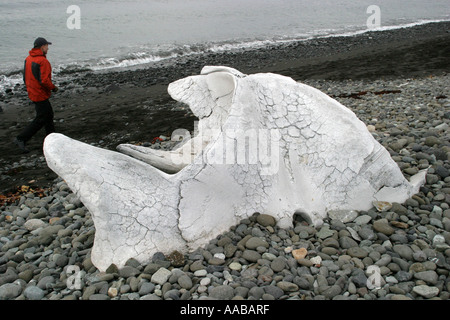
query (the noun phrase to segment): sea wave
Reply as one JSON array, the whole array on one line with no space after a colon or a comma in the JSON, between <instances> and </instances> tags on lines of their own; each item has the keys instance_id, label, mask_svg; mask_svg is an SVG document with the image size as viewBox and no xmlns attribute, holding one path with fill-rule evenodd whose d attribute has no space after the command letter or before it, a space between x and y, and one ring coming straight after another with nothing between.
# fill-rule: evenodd
<instances>
[{"instance_id":1,"label":"sea wave","mask_svg":"<svg viewBox=\"0 0 450 320\"><path fill-rule=\"evenodd\" d=\"M376 28L354 29L345 31L336 29L325 29L315 30L311 32L286 36L280 36L269 39L242 39L208 43L158 46L139 47L138 51L129 53L121 57L106 57L90 63L86 63L78 65L80 71L90 70L94 71L98 71L131 67L150 64L171 59L211 53L233 52L245 50L253 50L277 45L294 43L300 41L305 41L317 38L338 37L348 37L370 32L386 31L417 26L429 23L441 22L450 20L421 20L417 22L391 26L383 26ZM60 70L67 70L66 66Z\"/></svg>"},{"instance_id":2,"label":"sea wave","mask_svg":"<svg viewBox=\"0 0 450 320\"><path fill-rule=\"evenodd\" d=\"M370 32L386 31L404 28L409 28L430 23L445 22L450 21L450 20L421 20L411 23L388 26L381 26L377 28L363 28L355 26L349 26L346 30L338 29L320 29L305 33L286 36L280 36L269 39L241 39L216 42L191 44L174 44L151 46L144 46L124 48L122 54L118 56L102 57L86 61L81 61L64 63L54 66L53 72L56 76L63 77L90 71L98 71L119 70L131 67L142 66L163 61L196 55L212 53L232 52L236 52L244 50L251 50L273 46L320 38L337 37L346 37L353 36ZM22 70L7 70L0 75L0 93L4 93L8 89L23 83L22 76Z\"/></svg>"},{"instance_id":3,"label":"sea wave","mask_svg":"<svg viewBox=\"0 0 450 320\"><path fill-rule=\"evenodd\" d=\"M317 38L338 37L348 37L371 32L379 32L405 28L409 28L430 23L447 22L450 20L420 20L416 22L389 26L382 26L374 28L364 28L350 27L351 30L333 29L326 29L315 30L311 32L286 36L280 36L269 39L242 39L198 44L172 45L153 47L140 47L139 51L129 53L122 57L113 57L103 58L91 65L85 67L94 71L130 67L158 62L171 59L195 55L212 53L233 52L245 50L251 50L268 47L276 45L294 43L300 41L305 41Z\"/></svg>"}]
</instances>

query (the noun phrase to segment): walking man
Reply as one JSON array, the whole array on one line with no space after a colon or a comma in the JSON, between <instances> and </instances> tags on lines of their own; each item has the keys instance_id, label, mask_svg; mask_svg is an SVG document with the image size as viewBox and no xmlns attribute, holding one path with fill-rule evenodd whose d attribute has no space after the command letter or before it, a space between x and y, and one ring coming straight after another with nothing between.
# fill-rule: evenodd
<instances>
[{"instance_id":1,"label":"walking man","mask_svg":"<svg viewBox=\"0 0 450 320\"><path fill-rule=\"evenodd\" d=\"M24 153L30 152L25 145L27 141L44 126L47 135L55 131L53 120L53 110L49 100L52 91L55 92L59 89L52 83L51 74L51 66L46 57L50 43L46 39L39 37L34 41L34 48L29 51L29 55L25 60L23 77L27 90L29 98L35 105L36 115L35 119L16 137L15 142Z\"/></svg>"}]
</instances>

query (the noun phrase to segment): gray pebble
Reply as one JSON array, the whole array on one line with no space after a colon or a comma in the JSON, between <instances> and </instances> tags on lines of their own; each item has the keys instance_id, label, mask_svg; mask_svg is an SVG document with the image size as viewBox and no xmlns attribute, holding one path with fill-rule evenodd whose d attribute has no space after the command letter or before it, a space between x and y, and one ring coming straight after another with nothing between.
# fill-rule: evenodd
<instances>
[{"instance_id":1,"label":"gray pebble","mask_svg":"<svg viewBox=\"0 0 450 320\"><path fill-rule=\"evenodd\" d=\"M180 294L179 290L175 289L171 289L164 293L164 299L179 300L180 298Z\"/></svg>"},{"instance_id":2,"label":"gray pebble","mask_svg":"<svg viewBox=\"0 0 450 320\"><path fill-rule=\"evenodd\" d=\"M264 289L261 287L255 286L249 289L248 296L252 296L253 297L257 300L261 299L262 297L265 293Z\"/></svg>"},{"instance_id":3,"label":"gray pebble","mask_svg":"<svg viewBox=\"0 0 450 320\"><path fill-rule=\"evenodd\" d=\"M331 247L337 249L338 249L340 245L338 241L339 240L337 240L333 238L326 238L322 243L323 246L326 247Z\"/></svg>"},{"instance_id":4,"label":"gray pebble","mask_svg":"<svg viewBox=\"0 0 450 320\"><path fill-rule=\"evenodd\" d=\"M140 297L139 301L140 300L160 300L162 299L158 296L154 294L150 294Z\"/></svg>"},{"instance_id":5,"label":"gray pebble","mask_svg":"<svg viewBox=\"0 0 450 320\"><path fill-rule=\"evenodd\" d=\"M413 259L413 251L408 245L404 245L400 244L402 245L394 245L393 247L393 251L397 253L403 258L409 261Z\"/></svg>"},{"instance_id":6,"label":"gray pebble","mask_svg":"<svg viewBox=\"0 0 450 320\"><path fill-rule=\"evenodd\" d=\"M256 249L256 248L261 246L267 248L269 247L269 244L263 239L259 237L251 237L246 243L245 245L247 249L252 249L250 250Z\"/></svg>"},{"instance_id":7,"label":"gray pebble","mask_svg":"<svg viewBox=\"0 0 450 320\"><path fill-rule=\"evenodd\" d=\"M353 247L357 247L358 245L358 243L354 240L351 238L347 236L343 236L339 238L339 243L341 248L346 249L352 248Z\"/></svg>"},{"instance_id":8,"label":"gray pebble","mask_svg":"<svg viewBox=\"0 0 450 320\"><path fill-rule=\"evenodd\" d=\"M240 296L238 297L246 298L248 294L250 288L249 288L242 286L237 286L239 287L235 288L235 296Z\"/></svg>"},{"instance_id":9,"label":"gray pebble","mask_svg":"<svg viewBox=\"0 0 450 320\"><path fill-rule=\"evenodd\" d=\"M7 283L0 286L0 300L8 300L13 299L17 297L21 294L22 290L21 286L19 284L13 283Z\"/></svg>"},{"instance_id":10,"label":"gray pebble","mask_svg":"<svg viewBox=\"0 0 450 320\"><path fill-rule=\"evenodd\" d=\"M413 292L425 298L432 298L438 295L439 293L439 289L435 287L431 287L426 285L418 285L420 286L416 286L413 288Z\"/></svg>"},{"instance_id":11,"label":"gray pebble","mask_svg":"<svg viewBox=\"0 0 450 320\"><path fill-rule=\"evenodd\" d=\"M331 299L340 294L342 290L340 286L338 285L334 285L330 286L321 290L320 289L320 294L324 295L327 299Z\"/></svg>"},{"instance_id":12,"label":"gray pebble","mask_svg":"<svg viewBox=\"0 0 450 320\"><path fill-rule=\"evenodd\" d=\"M30 300L41 300L45 295L45 291L40 288L36 286L27 286L29 287L25 288L24 292L23 292L25 297Z\"/></svg>"},{"instance_id":13,"label":"gray pebble","mask_svg":"<svg viewBox=\"0 0 450 320\"><path fill-rule=\"evenodd\" d=\"M391 261L392 259L390 255L388 254L383 254L375 263L375 265L379 266L381 266L379 267L388 265Z\"/></svg>"},{"instance_id":14,"label":"gray pebble","mask_svg":"<svg viewBox=\"0 0 450 320\"><path fill-rule=\"evenodd\" d=\"M395 274L395 278L400 282L403 282L411 280L413 276L411 273L401 270Z\"/></svg>"},{"instance_id":15,"label":"gray pebble","mask_svg":"<svg viewBox=\"0 0 450 320\"><path fill-rule=\"evenodd\" d=\"M144 296L148 294L153 292L155 288L155 285L153 283L149 282L143 282L139 289L139 295Z\"/></svg>"},{"instance_id":16,"label":"gray pebble","mask_svg":"<svg viewBox=\"0 0 450 320\"><path fill-rule=\"evenodd\" d=\"M166 282L171 274L171 271L163 267L161 267L153 274L151 278L151 282L162 285Z\"/></svg>"},{"instance_id":17,"label":"gray pebble","mask_svg":"<svg viewBox=\"0 0 450 320\"><path fill-rule=\"evenodd\" d=\"M219 286L212 288L209 293L210 297L220 300L229 300L234 297L234 290L231 286L225 285L219 285Z\"/></svg>"},{"instance_id":18,"label":"gray pebble","mask_svg":"<svg viewBox=\"0 0 450 320\"><path fill-rule=\"evenodd\" d=\"M286 259L283 257L278 257L274 259L270 264L271 269L275 272L279 272L283 270L285 268L286 264Z\"/></svg>"},{"instance_id":19,"label":"gray pebble","mask_svg":"<svg viewBox=\"0 0 450 320\"><path fill-rule=\"evenodd\" d=\"M359 247L352 247L347 250L347 254L353 257L361 258L361 259L366 257L368 256L368 252L364 249Z\"/></svg>"},{"instance_id":20,"label":"gray pebble","mask_svg":"<svg viewBox=\"0 0 450 320\"><path fill-rule=\"evenodd\" d=\"M189 290L192 288L193 284L192 280L188 275L184 274L180 276L177 281L178 281L178 284L183 288Z\"/></svg>"},{"instance_id":21,"label":"gray pebble","mask_svg":"<svg viewBox=\"0 0 450 320\"><path fill-rule=\"evenodd\" d=\"M320 239L325 239L332 236L335 233L327 226L322 226L320 230L316 234L316 236Z\"/></svg>"},{"instance_id":22,"label":"gray pebble","mask_svg":"<svg viewBox=\"0 0 450 320\"><path fill-rule=\"evenodd\" d=\"M395 230L389 224L388 220L383 218L384 219L380 219L373 222L373 227L375 231L382 233L388 236L389 236L393 234Z\"/></svg>"},{"instance_id":23,"label":"gray pebble","mask_svg":"<svg viewBox=\"0 0 450 320\"><path fill-rule=\"evenodd\" d=\"M281 281L277 283L277 285L278 287L285 292L291 292L296 291L298 290L298 286L294 283L286 281Z\"/></svg>"},{"instance_id":24,"label":"gray pebble","mask_svg":"<svg viewBox=\"0 0 450 320\"><path fill-rule=\"evenodd\" d=\"M363 270L359 269L355 269L355 270L352 274L350 279L356 286L357 287L361 288L362 287L366 287L367 285L367 278Z\"/></svg>"},{"instance_id":25,"label":"gray pebble","mask_svg":"<svg viewBox=\"0 0 450 320\"><path fill-rule=\"evenodd\" d=\"M424 271L420 272L414 273L414 278L425 281L426 282L429 284L434 285L436 285L438 281L438 274L434 271Z\"/></svg>"},{"instance_id":26,"label":"gray pebble","mask_svg":"<svg viewBox=\"0 0 450 320\"><path fill-rule=\"evenodd\" d=\"M242 255L242 257L246 260L250 262L257 262L260 258L261 260L261 254L253 250L245 250Z\"/></svg>"},{"instance_id":27,"label":"gray pebble","mask_svg":"<svg viewBox=\"0 0 450 320\"><path fill-rule=\"evenodd\" d=\"M205 269L205 265L204 267L203 262L202 260L198 260L194 261L190 266L190 270L193 272L197 272L196 271ZM159 269L159 266L158 267ZM156 273L156 270L155 271Z\"/></svg>"},{"instance_id":28,"label":"gray pebble","mask_svg":"<svg viewBox=\"0 0 450 320\"><path fill-rule=\"evenodd\" d=\"M362 227L360 231L358 233L360 237L364 240L374 240L377 238L375 232L371 229L373 228L366 227Z\"/></svg>"},{"instance_id":29,"label":"gray pebble","mask_svg":"<svg viewBox=\"0 0 450 320\"><path fill-rule=\"evenodd\" d=\"M119 270L119 276L124 277L122 278L127 278L132 277L139 274L141 272L136 268L131 266L127 266L127 265L125 266Z\"/></svg>"},{"instance_id":30,"label":"gray pebble","mask_svg":"<svg viewBox=\"0 0 450 320\"><path fill-rule=\"evenodd\" d=\"M265 214L259 214L256 219L258 223L266 227L269 226L275 226L276 222L275 218L272 216Z\"/></svg>"},{"instance_id":31,"label":"gray pebble","mask_svg":"<svg viewBox=\"0 0 450 320\"><path fill-rule=\"evenodd\" d=\"M422 251L418 251L413 253L413 258L415 261L422 262L426 261L427 257L425 253Z\"/></svg>"},{"instance_id":32,"label":"gray pebble","mask_svg":"<svg viewBox=\"0 0 450 320\"><path fill-rule=\"evenodd\" d=\"M268 294L269 294L275 298L275 299L279 299L280 297L284 295L284 292L280 287L272 285L270 285L264 287L264 291Z\"/></svg>"},{"instance_id":33,"label":"gray pebble","mask_svg":"<svg viewBox=\"0 0 450 320\"><path fill-rule=\"evenodd\" d=\"M38 284L37 282L37 287L38 287L43 290L49 289L55 282L55 278L52 276L46 276L39 280Z\"/></svg>"}]
</instances>

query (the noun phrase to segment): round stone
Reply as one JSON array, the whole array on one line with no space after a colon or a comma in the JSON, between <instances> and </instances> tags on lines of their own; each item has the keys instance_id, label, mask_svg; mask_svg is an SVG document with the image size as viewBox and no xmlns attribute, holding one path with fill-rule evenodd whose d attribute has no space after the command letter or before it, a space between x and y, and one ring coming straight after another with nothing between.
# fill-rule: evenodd
<instances>
[{"instance_id":1,"label":"round stone","mask_svg":"<svg viewBox=\"0 0 450 320\"><path fill-rule=\"evenodd\" d=\"M414 274L414 278L425 281L426 282L433 285L436 285L438 281L438 274L434 271L428 270L430 271L424 271L418 272Z\"/></svg>"},{"instance_id":2,"label":"round stone","mask_svg":"<svg viewBox=\"0 0 450 320\"><path fill-rule=\"evenodd\" d=\"M402 244L398 245L394 245L393 247L393 251L397 253L403 258L409 261L413 259L413 250L407 245Z\"/></svg>"},{"instance_id":3,"label":"round stone","mask_svg":"<svg viewBox=\"0 0 450 320\"><path fill-rule=\"evenodd\" d=\"M395 278L400 282L403 282L411 280L413 276L410 272L405 272L407 271L400 270L395 274Z\"/></svg>"},{"instance_id":4,"label":"round stone","mask_svg":"<svg viewBox=\"0 0 450 320\"><path fill-rule=\"evenodd\" d=\"M354 247L347 249L347 254L353 257L360 258L364 258L368 256L368 252L364 249L359 247Z\"/></svg>"},{"instance_id":5,"label":"round stone","mask_svg":"<svg viewBox=\"0 0 450 320\"><path fill-rule=\"evenodd\" d=\"M163 267L161 267L153 274L151 278L151 282L156 283L162 285L166 282L171 274L171 271Z\"/></svg>"},{"instance_id":6,"label":"round stone","mask_svg":"<svg viewBox=\"0 0 450 320\"><path fill-rule=\"evenodd\" d=\"M20 285L15 283L7 283L0 286L0 300L6 300L13 299L20 295L21 291L22 290Z\"/></svg>"},{"instance_id":7,"label":"round stone","mask_svg":"<svg viewBox=\"0 0 450 320\"><path fill-rule=\"evenodd\" d=\"M298 290L298 286L295 284L291 282L285 281L281 281L277 283L277 286L285 292L293 292Z\"/></svg>"},{"instance_id":8,"label":"round stone","mask_svg":"<svg viewBox=\"0 0 450 320\"><path fill-rule=\"evenodd\" d=\"M234 290L231 286L225 285L220 285L216 287L214 287L212 288L209 293L210 297L221 300L229 300L233 298L234 296Z\"/></svg>"},{"instance_id":9,"label":"round stone","mask_svg":"<svg viewBox=\"0 0 450 320\"><path fill-rule=\"evenodd\" d=\"M281 271L285 268L286 264L286 259L283 257L278 257L272 261L270 265L271 269L276 272L280 272Z\"/></svg>"},{"instance_id":10,"label":"round stone","mask_svg":"<svg viewBox=\"0 0 450 320\"><path fill-rule=\"evenodd\" d=\"M358 216L353 222L361 226L361 225L365 225L369 223L372 218L371 216L367 215L360 215L362 216Z\"/></svg>"},{"instance_id":11,"label":"round stone","mask_svg":"<svg viewBox=\"0 0 450 320\"><path fill-rule=\"evenodd\" d=\"M427 255L422 251L417 251L413 253L413 257L415 261L422 262L426 261L427 257Z\"/></svg>"},{"instance_id":12,"label":"round stone","mask_svg":"<svg viewBox=\"0 0 450 320\"><path fill-rule=\"evenodd\" d=\"M242 257L246 260L250 262L256 262L261 258L261 254L253 250L245 250L242 255Z\"/></svg>"},{"instance_id":13,"label":"round stone","mask_svg":"<svg viewBox=\"0 0 450 320\"><path fill-rule=\"evenodd\" d=\"M327 226L322 226L320 230L316 233L316 237L318 237L320 239L325 239L332 236L334 233L334 231L329 229L329 227Z\"/></svg>"},{"instance_id":14,"label":"round stone","mask_svg":"<svg viewBox=\"0 0 450 320\"><path fill-rule=\"evenodd\" d=\"M240 263L236 262L231 262L233 263L230 263L229 267L231 270L240 271L242 269L242 265Z\"/></svg>"},{"instance_id":15,"label":"round stone","mask_svg":"<svg viewBox=\"0 0 450 320\"><path fill-rule=\"evenodd\" d=\"M246 248L252 250L257 248L258 247L263 247L268 248L269 246L269 245L263 238L257 237L253 237L249 239L248 240L245 245Z\"/></svg>"},{"instance_id":16,"label":"round stone","mask_svg":"<svg viewBox=\"0 0 450 320\"><path fill-rule=\"evenodd\" d=\"M277 257L273 254L268 252L266 252L262 254L262 258L270 261L272 261Z\"/></svg>"},{"instance_id":17,"label":"round stone","mask_svg":"<svg viewBox=\"0 0 450 320\"><path fill-rule=\"evenodd\" d=\"M436 287L430 287L426 285L418 285L420 286L415 286L412 291L417 294L424 297L425 298L431 298L437 296L439 293L439 289Z\"/></svg>"},{"instance_id":18,"label":"round stone","mask_svg":"<svg viewBox=\"0 0 450 320\"><path fill-rule=\"evenodd\" d=\"M358 245L358 243L354 240L351 238L347 236L341 236L339 240L340 247L344 249L348 249L352 247L357 247Z\"/></svg>"},{"instance_id":19,"label":"round stone","mask_svg":"<svg viewBox=\"0 0 450 320\"><path fill-rule=\"evenodd\" d=\"M380 219L373 222L373 227L376 231L384 234L388 236L392 235L395 231L389 224L388 220L383 218L384 219Z\"/></svg>"},{"instance_id":20,"label":"round stone","mask_svg":"<svg viewBox=\"0 0 450 320\"><path fill-rule=\"evenodd\" d=\"M276 221L274 217L270 215L265 214L261 214L257 216L256 221L263 226L268 227L266 226L270 226L274 227L276 225Z\"/></svg>"},{"instance_id":21,"label":"round stone","mask_svg":"<svg viewBox=\"0 0 450 320\"><path fill-rule=\"evenodd\" d=\"M338 251L336 248L330 247L323 247L321 250L321 252L331 256L331 255L335 255L339 252Z\"/></svg>"},{"instance_id":22,"label":"round stone","mask_svg":"<svg viewBox=\"0 0 450 320\"><path fill-rule=\"evenodd\" d=\"M284 293L282 289L277 286L273 285L268 285L270 286L265 286L264 289L267 294L269 294L275 298L275 299L279 299Z\"/></svg>"},{"instance_id":23,"label":"round stone","mask_svg":"<svg viewBox=\"0 0 450 320\"><path fill-rule=\"evenodd\" d=\"M199 277L203 277L207 275L207 270L203 269L198 269L200 270L196 270L194 273L194 276Z\"/></svg>"},{"instance_id":24,"label":"round stone","mask_svg":"<svg viewBox=\"0 0 450 320\"><path fill-rule=\"evenodd\" d=\"M211 278L207 277L204 278L200 280L200 285L203 286L208 286L211 282Z\"/></svg>"},{"instance_id":25,"label":"round stone","mask_svg":"<svg viewBox=\"0 0 450 320\"><path fill-rule=\"evenodd\" d=\"M30 231L38 229L38 228L46 226L46 223L40 219L30 219L26 221L24 225L25 228Z\"/></svg>"},{"instance_id":26,"label":"round stone","mask_svg":"<svg viewBox=\"0 0 450 320\"><path fill-rule=\"evenodd\" d=\"M338 240L337 240L333 238L327 238L322 242L322 246L325 247L332 247L337 249L339 248L339 244Z\"/></svg>"},{"instance_id":27,"label":"round stone","mask_svg":"<svg viewBox=\"0 0 450 320\"><path fill-rule=\"evenodd\" d=\"M192 280L191 279L188 275L184 274L179 277L177 283L183 288L189 290L192 288L193 284Z\"/></svg>"}]
</instances>

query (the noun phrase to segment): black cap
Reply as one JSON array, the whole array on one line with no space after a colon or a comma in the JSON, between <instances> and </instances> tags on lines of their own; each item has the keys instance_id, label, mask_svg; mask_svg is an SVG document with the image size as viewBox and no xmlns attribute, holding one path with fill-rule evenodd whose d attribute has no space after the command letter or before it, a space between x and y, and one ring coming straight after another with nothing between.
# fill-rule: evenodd
<instances>
[{"instance_id":1,"label":"black cap","mask_svg":"<svg viewBox=\"0 0 450 320\"><path fill-rule=\"evenodd\" d=\"M45 39L41 37L38 37L34 42L34 48L37 48L47 44L51 44L53 43L49 42Z\"/></svg>"}]
</instances>

